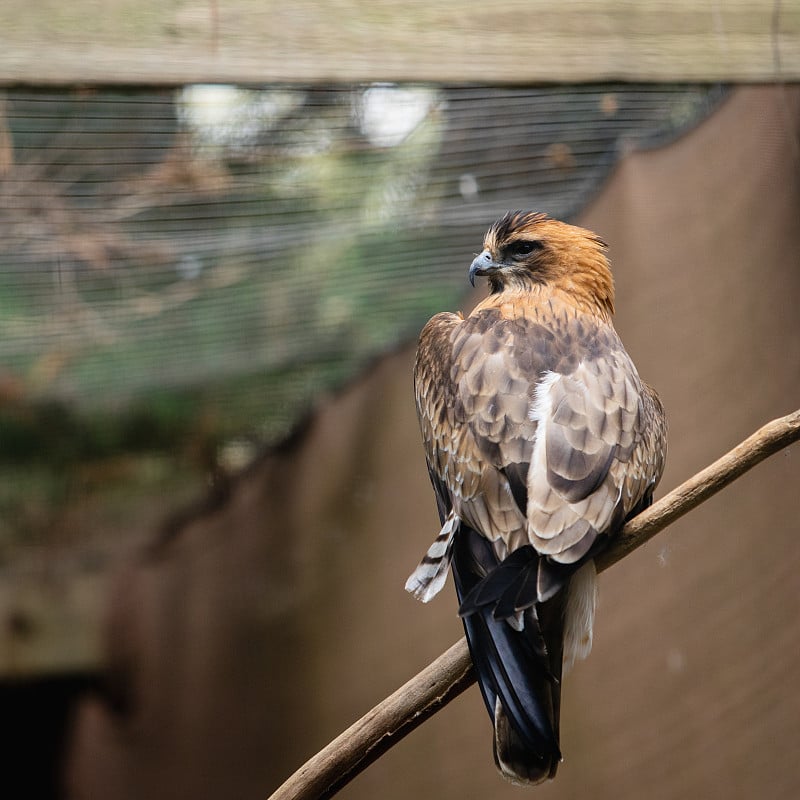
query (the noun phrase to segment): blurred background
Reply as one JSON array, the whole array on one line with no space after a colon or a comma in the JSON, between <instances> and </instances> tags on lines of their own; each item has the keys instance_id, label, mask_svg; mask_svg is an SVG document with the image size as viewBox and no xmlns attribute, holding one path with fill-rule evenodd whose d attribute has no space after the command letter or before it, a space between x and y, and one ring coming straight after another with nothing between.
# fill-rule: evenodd
<instances>
[{"instance_id":1,"label":"blurred background","mask_svg":"<svg viewBox=\"0 0 800 800\"><path fill-rule=\"evenodd\" d=\"M426 608L403 592L403 583L439 529L413 408L411 373L416 334L433 312L472 308L486 289L468 290L466 271L488 225L508 209L536 209L592 228L609 243L617 286L617 326L643 377L660 391L670 419L670 454L662 495L766 422L800 407L800 5L657 3L501 2L489 9L450 3L368 3L140 2L78 0L70 5L9 3L0 10L0 687L6 736L3 772L31 798L264 798L309 757L461 636L452 589ZM550 798L796 797L800 791L800 695L797 691L800 524L797 516L798 448L776 455L603 576L594 654L565 679L562 742L565 759L556 781L532 791ZM341 791L344 798L519 796L494 770L489 720L474 686Z\"/></svg>"}]
</instances>

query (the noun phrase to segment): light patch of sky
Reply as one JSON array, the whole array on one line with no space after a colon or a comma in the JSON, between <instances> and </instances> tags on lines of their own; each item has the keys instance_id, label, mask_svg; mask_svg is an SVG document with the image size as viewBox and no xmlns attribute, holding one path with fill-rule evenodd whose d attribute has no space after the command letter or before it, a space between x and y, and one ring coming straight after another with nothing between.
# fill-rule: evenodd
<instances>
[{"instance_id":1,"label":"light patch of sky","mask_svg":"<svg viewBox=\"0 0 800 800\"><path fill-rule=\"evenodd\" d=\"M284 116L303 102L304 93L293 90L258 90L244 89L233 85L213 84L192 84L179 90L177 101L178 118L193 132L201 144L221 146L243 146L253 141L261 131L270 129Z\"/></svg>"},{"instance_id":2,"label":"light patch of sky","mask_svg":"<svg viewBox=\"0 0 800 800\"><path fill-rule=\"evenodd\" d=\"M363 92L358 99L356 113L362 132L373 145L380 147L392 147L401 144L425 119L439 101L437 91L423 87L400 87L389 84L378 84L370 87Z\"/></svg>"},{"instance_id":3,"label":"light patch of sky","mask_svg":"<svg viewBox=\"0 0 800 800\"><path fill-rule=\"evenodd\" d=\"M178 91L177 106L179 119L194 133L199 143L214 146L244 146L253 141L259 133L275 126L279 120L303 102L304 92L288 89L252 90L224 84L192 84ZM434 89L423 87L403 87L391 84L375 84L355 95L354 114L363 135L376 147L393 147L402 144L426 118L441 100Z\"/></svg>"}]
</instances>

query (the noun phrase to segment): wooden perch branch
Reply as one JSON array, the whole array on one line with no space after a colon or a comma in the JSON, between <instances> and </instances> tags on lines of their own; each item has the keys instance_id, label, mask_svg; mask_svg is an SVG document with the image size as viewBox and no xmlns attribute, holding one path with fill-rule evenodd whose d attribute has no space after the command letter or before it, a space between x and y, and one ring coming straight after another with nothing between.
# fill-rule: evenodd
<instances>
[{"instance_id":1,"label":"wooden perch branch","mask_svg":"<svg viewBox=\"0 0 800 800\"><path fill-rule=\"evenodd\" d=\"M446 652L341 734L307 762L270 796L270 800L318 800L331 797L381 755L476 681L466 643L463 638ZM800 439L800 410L765 425L722 457L672 491L628 523L609 549L597 561L598 572L606 569L649 540L657 533L732 482L764 459Z\"/></svg>"}]
</instances>

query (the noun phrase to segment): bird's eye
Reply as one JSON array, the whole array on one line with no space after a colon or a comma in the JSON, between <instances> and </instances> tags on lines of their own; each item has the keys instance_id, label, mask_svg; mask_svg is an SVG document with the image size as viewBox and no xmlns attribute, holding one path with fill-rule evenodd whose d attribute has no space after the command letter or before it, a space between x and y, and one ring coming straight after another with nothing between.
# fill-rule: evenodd
<instances>
[{"instance_id":1,"label":"bird's eye","mask_svg":"<svg viewBox=\"0 0 800 800\"><path fill-rule=\"evenodd\" d=\"M521 258L529 255L542 247L540 242L533 240L519 240L510 244L507 249L508 255L515 258Z\"/></svg>"}]
</instances>

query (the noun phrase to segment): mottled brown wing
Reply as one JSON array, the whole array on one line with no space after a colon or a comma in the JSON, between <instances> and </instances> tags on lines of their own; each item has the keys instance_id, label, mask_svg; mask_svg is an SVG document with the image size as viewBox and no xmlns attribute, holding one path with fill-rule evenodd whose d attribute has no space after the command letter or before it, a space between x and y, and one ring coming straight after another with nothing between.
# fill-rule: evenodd
<instances>
[{"instance_id":1,"label":"mottled brown wing","mask_svg":"<svg viewBox=\"0 0 800 800\"><path fill-rule=\"evenodd\" d=\"M575 563L588 552L600 533L615 533L626 518L654 488L663 467L665 429L660 404L647 386L641 382L634 366L615 334L605 336L605 347L590 348L571 374L547 373L538 387L532 413L539 426L532 464L528 474L528 531L530 539L538 551L562 563Z\"/></svg>"},{"instance_id":2,"label":"mottled brown wing","mask_svg":"<svg viewBox=\"0 0 800 800\"><path fill-rule=\"evenodd\" d=\"M507 466L512 472L525 462L535 428L527 419L528 396L532 388L513 359L513 340L489 319L476 327L473 319L465 321L453 314L438 314L426 325L420 337L415 368L415 395L428 465L437 491L446 493L456 515L491 539L507 540L514 531L525 528L524 502L518 502L503 468ZM515 481L524 493L525 473Z\"/></svg>"},{"instance_id":3,"label":"mottled brown wing","mask_svg":"<svg viewBox=\"0 0 800 800\"><path fill-rule=\"evenodd\" d=\"M417 350L414 371L414 386L416 406L428 468L438 495L445 487L436 484L447 484L447 477L455 471L455 457L460 448L457 439L459 434L453 414L455 399L455 388L451 380L452 348L450 340L453 329L463 321L461 316L445 312L432 317L421 332Z\"/></svg>"},{"instance_id":4,"label":"mottled brown wing","mask_svg":"<svg viewBox=\"0 0 800 800\"><path fill-rule=\"evenodd\" d=\"M461 437L464 444L475 452L474 463L480 467L478 479L460 490L459 516L496 543L500 560L507 551L527 542L525 515L527 504L527 475L536 435L536 425L529 412L538 376L547 364L541 338L527 319L506 319L498 309L486 309L474 313L452 332L451 378L455 391L453 414L456 426L462 429Z\"/></svg>"}]
</instances>

